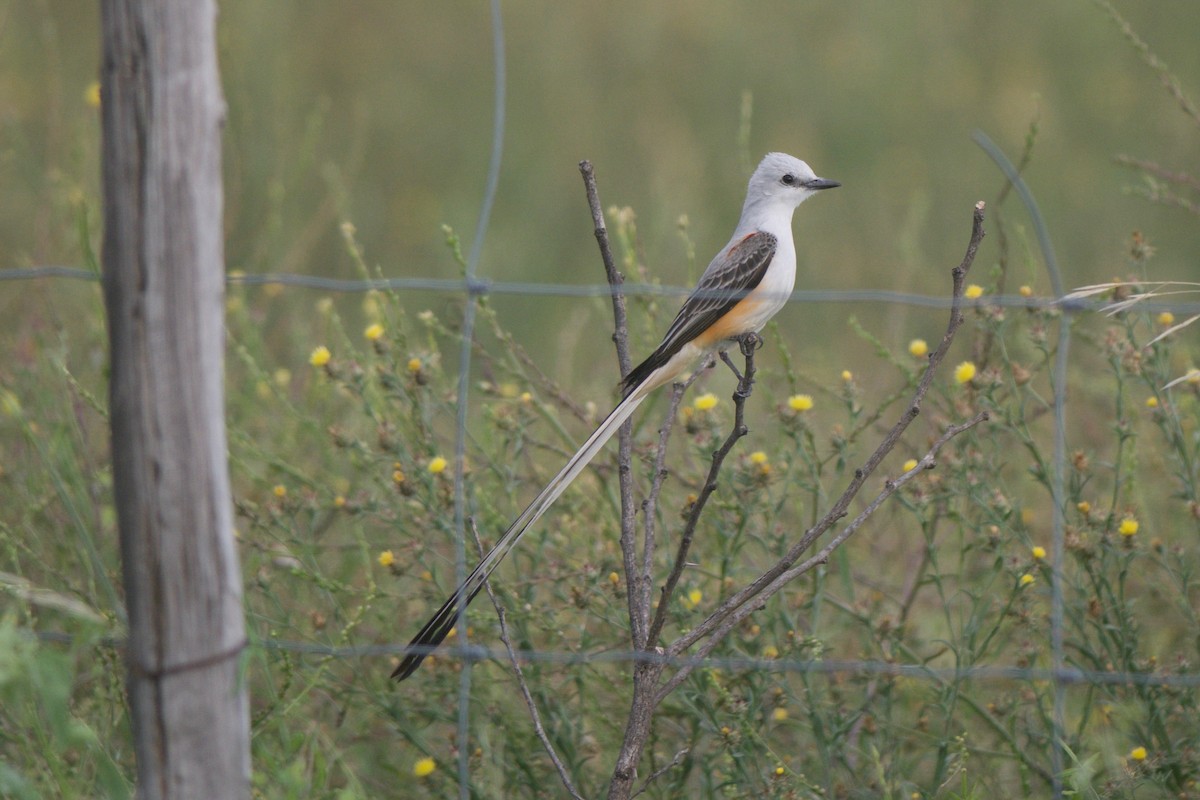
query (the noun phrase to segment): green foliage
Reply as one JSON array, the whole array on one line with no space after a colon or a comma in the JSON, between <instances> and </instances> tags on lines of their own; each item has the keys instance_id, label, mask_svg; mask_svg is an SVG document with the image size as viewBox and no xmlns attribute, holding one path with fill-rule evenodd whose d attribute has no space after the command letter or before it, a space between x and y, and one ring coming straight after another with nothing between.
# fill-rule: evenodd
<instances>
[{"instance_id":1,"label":"green foliage","mask_svg":"<svg viewBox=\"0 0 1200 800\"><path fill-rule=\"evenodd\" d=\"M698 671L661 708L643 769L648 775L688 750L650 789L651 796L866 796L982 797L1049 792L1054 686L1043 680L973 678L972 668L1051 668L1051 376L1059 312L1038 304L997 306L983 284L959 346L977 369L968 382L946 375L926 404L925 420L877 478L898 475L944 424L987 408L992 421L952 441L934 470L921 475L826 565L768 603L718 650L719 665ZM303 334L279 357L258 321L283 299L276 287L234 287L229 290L229 430L249 626L256 644L249 661L257 790L264 797L367 797L399 784L434 797L453 790L460 663L447 650L399 688L388 684L389 660L344 655L350 646L401 643L455 580L452 475L456 324L433 311L410 314L396 296L311 297ZM1163 683L1172 674L1194 674L1197 634L1197 384L1161 390L1188 359L1181 332L1145 346L1167 322L1135 308L1110 320L1080 317L1075 326L1062 581L1066 665L1094 674L1129 673L1131 681L1085 680L1066 689L1064 786L1077 796L1152 796L1189 790L1196 778L1196 690ZM106 502L86 510L109 486L106 467L85 476L67 465L103 461L103 370L71 368L71 353L101 346L55 336L35 343L46 353L6 395L3 434L9 474L38 475L0 538L17 610L5 624L3 778L12 793L78 795L92 781L114 796L127 791L133 770L121 710L119 661L96 634L121 635L107 587L117 583L114 522ZM781 554L847 479L918 379L925 362L873 321L858 319L844 329L867 339L874 354L829 379L794 368L801 361L778 335L769 336L749 410L750 441L730 459L671 610L668 638L685 629ZM608 454L567 493L495 580L517 648L557 655L523 667L551 741L586 794L600 791L621 733L628 667L592 656L629 646L616 527L615 456ZM465 487L470 518L486 540L500 530L589 428L613 397L577 398L537 370L486 299L475 354ZM474 669L469 760L473 779L484 793L518 795L556 782L500 655ZM657 525L670 542L732 414L721 367L683 406ZM635 473L648 482L661 402L638 424ZM494 614L481 599L470 615L473 642L496 646ZM18 632L20 626L76 635L69 651ZM413 766L429 756L433 771L418 779ZM856 660L903 670L838 666ZM347 251L363 258L347 225ZM307 363L318 346L329 360ZM63 570L68 557L88 568Z\"/></svg>"},{"instance_id":2,"label":"green foliage","mask_svg":"<svg viewBox=\"0 0 1200 800\"><path fill-rule=\"evenodd\" d=\"M976 798L1050 795L1053 740L1061 733L1064 794L1075 797L1156 798L1197 793L1198 690L1168 680L1197 673L1200 505L1200 385L1161 388L1195 363L1190 328L1149 344L1168 325L1153 311L1076 315L1069 376L1062 589L1064 666L1086 673L1064 689L1065 728L1055 732L1052 631L1052 377L1059 314L1038 303L1040 264L1014 209L994 202L987 250L971 279L982 287L952 361L975 365L969 382L944 375L917 425L874 483L900 474L945 426L986 408L991 422L957 439L843 548L752 617L660 709L640 775L663 771L648 796ZM352 648L401 645L456 581L453 464L461 296L417 293L332 296L235 282L228 291L228 430L251 648L245 667L252 699L254 793L263 798L445 797L458 791L455 761L464 755L478 796L559 796L558 783L501 654L473 667L468 742L457 739L461 663L448 648L399 688L386 681L393 662ZM944 10L860 13L849 26L815 13L813 35L756 25L772 46L738 39L743 11L723 8L693 22L658 20L651 46L668 71L646 88L644 59L572 76L572 96L625 96L635 85L652 94L618 108L545 107L541 91L521 98L513 124L550 137L515 139L521 169L506 175L491 243L506 277L580 280L586 216L566 209L575 159L592 156L613 196L636 205L610 215L614 243L630 280L674 284L696 276L748 154L802 139L834 176L865 187L851 213L813 210L810 285L946 291L923 242L959 244L967 216L941 198L935 176L960 171L979 184L958 152L966 126L993 123L1027 146L1019 165L1036 169L1054 211L1113 193L1095 165L1122 146L1101 136L1086 97L1121 95L1138 141L1171 130L1126 80L1127 64L1083 60L1058 25L1030 25L1020 2L985 20ZM472 126L483 101L458 43L471 26L362 24L350 13L231 3L221 5L229 101L229 264L233 270L457 276L481 168ZM120 571L107 456L105 337L100 292L94 285L30 282L3 296L12 334L0 395L0 796L128 797L135 772L122 688ZM665 635L675 637L777 558L822 512L903 405L926 363L907 342L937 334L941 316L862 304L790 307L768 334L747 416L752 434L731 456L699 532ZM628 707L629 664L604 657L629 648L617 528L616 458L609 452L559 502L495 578L515 647L545 654L522 665L551 743L587 797L603 791ZM599 329L608 299L484 297L471 367L465 493L472 525L489 541L557 468L614 400L612 358L576 331ZM41 32L3 53L12 74L47 92L7 91L17 107L4 149L1 231L15 263L78 263L97 273L96 110L81 100L96 61L54 9L15 3L13 29ZM348 101L329 52L291 66L261 38L311 25L370 52L437 65L437 84L404 84L405 102ZM657 521L662 541L673 542L713 451L730 426L729 375L707 375L681 411ZM1130 211L1108 200L1054 226L1078 284L1123 270L1136 282L1161 269L1144 238L1117 252ZM586 3L577 17L543 18L544 8L512 8L510 32L565 26L514 71L518 81L571 63L582 27L641 53L640 31L619 14L616 32ZM996 64L1021 62L1034 74L1067 75L1029 126L1030 95L1020 82L982 112L968 101ZM635 353L653 345L675 303L649 294L630 301ZM638 414L634 471L644 494L665 402L657 398ZM737 156L711 170L713 146L688 143L691 116L739 125L704 141L737 141ZM752 94L728 63L732 52L775 58ZM468 619L472 643L497 646L495 614L481 596ZM1190 264L1194 230L1169 225L1160 259ZM471 111L449 138L429 96L451 94ZM367 119L408 135L404 157L370 144ZM952 70L925 75L926 34L940 30ZM806 108L824 109L797 132L796 104L778 75L801 76ZM695 65L694 84L672 74L701 43L726 57ZM880 82L872 63L886 64L887 102L865 102L854 87ZM616 131L608 153L573 151L597 129ZM965 119L909 129L927 104ZM396 47L398 29L426 31L418 48ZM1178 198L1182 183L1137 163ZM1075 13L1037 3L1036 12L1075 23ZM52 110L27 123L36 93ZM1034 676L970 674L1009 666Z\"/></svg>"},{"instance_id":3,"label":"green foliage","mask_svg":"<svg viewBox=\"0 0 1200 800\"><path fill-rule=\"evenodd\" d=\"M0 617L0 704L4 729L0 736L0 796L22 799L52 795L62 797L91 795L109 798L127 798L132 795L131 786L115 758L129 746L116 746L107 738L115 734L122 738L128 735L113 712L120 713L119 686L100 687L103 695L77 704L74 700L76 678L72 654L41 644L20 628L13 613ZM116 700L116 708L106 705Z\"/></svg>"}]
</instances>

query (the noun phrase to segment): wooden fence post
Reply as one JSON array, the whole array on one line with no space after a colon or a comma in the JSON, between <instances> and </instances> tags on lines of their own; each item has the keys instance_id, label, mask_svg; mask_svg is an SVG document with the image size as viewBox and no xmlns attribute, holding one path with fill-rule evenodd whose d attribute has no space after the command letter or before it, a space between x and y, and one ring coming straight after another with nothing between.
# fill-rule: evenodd
<instances>
[{"instance_id":1,"label":"wooden fence post","mask_svg":"<svg viewBox=\"0 0 1200 800\"><path fill-rule=\"evenodd\" d=\"M220 133L225 113L216 60L215 0L102 0L102 85L104 217L103 278L110 336L112 457L129 628L128 685L138 767L138 798L246 798L250 789L248 702L239 667L245 640L240 572L234 538L224 422L224 277Z\"/></svg>"}]
</instances>

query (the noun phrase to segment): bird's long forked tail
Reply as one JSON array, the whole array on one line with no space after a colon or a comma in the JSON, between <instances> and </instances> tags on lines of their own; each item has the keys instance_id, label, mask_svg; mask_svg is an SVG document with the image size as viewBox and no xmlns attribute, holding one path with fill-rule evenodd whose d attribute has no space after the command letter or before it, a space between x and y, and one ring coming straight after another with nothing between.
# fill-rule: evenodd
<instances>
[{"instance_id":1,"label":"bird's long forked tail","mask_svg":"<svg viewBox=\"0 0 1200 800\"><path fill-rule=\"evenodd\" d=\"M523 535L548 509L590 462L621 425L633 412L653 387L644 382L628 394L603 421L561 470L514 521L495 545L411 641L402 660L391 676L400 682L414 673L422 662L446 637L457 624L459 617L480 590L491 573L517 544Z\"/></svg>"}]
</instances>

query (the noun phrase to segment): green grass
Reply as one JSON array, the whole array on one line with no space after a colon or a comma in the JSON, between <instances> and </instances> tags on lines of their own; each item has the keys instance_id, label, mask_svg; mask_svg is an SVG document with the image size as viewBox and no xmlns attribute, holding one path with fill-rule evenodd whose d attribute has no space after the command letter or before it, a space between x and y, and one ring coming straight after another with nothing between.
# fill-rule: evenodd
<instances>
[{"instance_id":1,"label":"green grass","mask_svg":"<svg viewBox=\"0 0 1200 800\"><path fill-rule=\"evenodd\" d=\"M994 197L1001 181L966 136L980 125L1011 151L1035 127L1038 141L1025 173L1043 205L1070 283L1175 277L1193 263L1198 228L1184 212L1120 194L1137 176L1107 171L1115 153L1185 164L1196 143L1103 13L1017 2L987 13L948 3L917 13L764 9L790 24L746 29L731 9L665 18L625 5L612 12L507 8L512 104L501 194L483 258L486 278L596 284L602 280L574 162L593 158L605 201L638 208L608 218L629 276L670 286L689 282L736 210L744 150L795 149L845 186L841 200L800 209L804 288L876 288L946 294L974 200ZM986 408L991 422L962 436L844 547L751 618L661 707L640 773L646 777L688 751L650 787L649 797L1049 797L1055 685L1045 680L963 674L968 668L1051 668L1052 394L1058 312L988 303L998 290L1048 292L1035 242L1012 198L989 209L989 237L970 280L985 290L921 416L872 487L921 454L944 427ZM504 658L475 665L468 742L457 741L460 663L441 655L399 688L386 680L395 658L348 654L355 647L404 644L455 581L452 470L429 465L452 458L462 297L451 292L344 294L233 284L228 293L228 439L246 596L255 790L260 797L444 797L458 793L456 759L464 753L478 797L561 796ZM480 19L407 9L352 16L331 5L306 14L280 3L222 5L222 57L231 117L226 139L228 268L250 272L457 277L462 269L451 230L471 230L486 163L487 43ZM1143 680L1074 682L1065 688L1065 788L1080 797L1157 798L1197 795L1197 690L1162 680L1198 672L1199 387L1161 387L1194 365L1193 328L1146 346L1168 324L1138 306L1118 316L1076 315L1068 379L1063 592L1065 665L1092 673L1132 673ZM93 283L38 279L1 285L8 357L0 368L0 797L130 797L134 763L123 689L120 569L107 454L106 339L100 289ZM923 367L908 342L938 337L946 312L874 303L794 304L768 330L744 440L732 454L699 531L666 634L674 637L776 558L828 505L903 406ZM530 661L523 669L554 746L586 797L604 790L629 703L629 665L603 656L628 650L614 452L606 452L529 535L495 579L516 647L569 657ZM470 373L466 508L486 540L497 535L615 401L615 357L578 330L608 330L607 298L484 297ZM98 115L84 97L96 64L94 21L57 3L5 5L0 93L8 110L0 161L0 266L89 263L98 246ZM719 367L689 394L671 445L658 529L668 552L731 416L731 377ZM1185 76L1198 67L1188 20L1128 3L1135 26ZM675 311L674 299L630 298L635 355L651 348ZM635 475L646 492L665 395L638 412ZM480 598L469 618L473 643L499 646L495 612ZM950 373L964 360L977 365L974 380L960 385ZM908 670L819 669L856 660ZM788 406L796 393L814 397L810 411ZM318 345L330 349L328 365L308 363ZM692 401L708 391L719 403L703 411ZM429 756L437 766L418 778L413 765ZM754 113L738 116L748 88Z\"/></svg>"},{"instance_id":2,"label":"green grass","mask_svg":"<svg viewBox=\"0 0 1200 800\"><path fill-rule=\"evenodd\" d=\"M984 295L957 345L978 369L967 385L946 374L901 453L885 466L891 476L945 424L986 408L992 421L952 442L935 470L918 478L823 568L773 600L717 652L744 665L699 670L660 710L643 774L689 751L651 790L653 796L991 796L1047 793L1054 687L1045 681L963 677L973 667L1050 667L1049 597L1051 540L1049 375L1058 312L989 306ZM252 650L247 661L257 786L264 797L368 797L394 790L441 797L455 785L458 662L438 656L399 689L386 681L393 659L321 655L355 645L402 643L454 581L452 467L431 472L433 460L453 453L454 323L435 313L411 314L390 294L330 297L290 290L232 287L228 298L230 449ZM1065 698L1069 777L1091 796L1173 796L1195 788L1196 690L1161 685L1153 676L1195 672L1197 506L1196 385L1159 392L1186 357L1174 336L1143 349L1163 323L1135 310L1108 321L1088 315L1076 323L1072 363L1064 584L1066 665L1090 671L1144 674L1146 683L1071 684ZM114 598L119 574L105 454L103 367L101 329L68 338L64 321L33 327L22 347L32 355L6 384L1 432L11 512L0 529L3 569L28 583L7 583L4 731L0 749L14 795L122 793L132 770L117 654L103 640L123 633ZM795 372L803 357L771 331L750 408L751 441L737 449L702 525L667 635L685 628L778 556L839 489L913 385L923 362L867 320L841 329L877 349L846 376ZM621 734L629 672L623 664L583 658L629 647L616 528L615 456L607 453L531 534L496 579L517 647L579 658L579 663L531 661L524 669L552 740L585 794L600 792ZM574 412L588 403L532 370L485 298L472 382L466 489L469 512L486 538L501 529L588 429ZM472 684L469 760L475 787L487 797L549 793L555 781L502 659L478 664ZM706 411L688 401L672 449L659 526L669 540L730 418L726 376L707 380L719 402ZM304 334L288 357L276 357L260 322L283 302L308 306ZM636 470L644 492L661 401L640 417ZM904 675L774 667L859 660L917 667ZM481 600L471 614L473 641L497 647L494 612ZM99 288L75 284L53 299L90 306ZM786 400L797 391L813 395L813 409L795 412ZM426 754L438 763L432 774L417 780L411 767ZM34 631L70 633L70 645L28 638ZM308 365L308 352L322 344L332 353L325 366ZM377 340L363 337L368 322L383 327ZM594 418L613 397L592 397ZM36 302L30 315L54 313Z\"/></svg>"}]
</instances>

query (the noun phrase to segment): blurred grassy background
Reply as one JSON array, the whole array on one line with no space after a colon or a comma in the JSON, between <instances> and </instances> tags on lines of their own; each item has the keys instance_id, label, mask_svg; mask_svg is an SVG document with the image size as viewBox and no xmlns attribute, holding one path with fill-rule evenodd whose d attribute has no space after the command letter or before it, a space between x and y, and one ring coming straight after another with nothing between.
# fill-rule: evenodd
<instances>
[{"instance_id":1,"label":"blurred grassy background","mask_svg":"<svg viewBox=\"0 0 1200 800\"><path fill-rule=\"evenodd\" d=\"M992 199L1003 185L997 170L969 138L976 128L1017 158L1032 125L1038 126L1032 162L1025 175L1050 226L1068 287L1126 274L1132 229L1140 229L1159 250L1149 278L1195 278L1200 227L1186 212L1149 203L1126 190L1142 179L1113 162L1115 154L1195 171L1198 133L1100 8L1090 2L504 4L509 82L503 173L479 274L497 280L596 284L603 278L576 163L591 158L605 204L631 206L638 214L635 249L649 279L688 287L736 220L750 167L767 150L787 150L845 185L799 210L800 289L878 289L947 295L976 199ZM230 293L230 437L250 618L256 635L342 645L401 642L449 574L449 487L428 459L450 451L457 293L413 292L398 299L407 312L433 309L434 323L400 313L387 298L236 286ZM386 276L453 278L460 274L440 226L450 224L469 250L487 171L492 126L492 38L484 4L229 2L221 4L220 55L229 110L225 137L227 268L247 272L357 277L340 225L354 226L367 260ZM15 344L1 371L0 476L11 505L0 506L0 548L14 573L111 615L118 598L105 584L118 574L103 421L106 359L100 293L95 285L50 281L0 283L4 336ZM32 0L0 2L0 267L83 265L99 249L99 112L88 94L98 74L99 36L94 4ZM447 767L454 755L450 664L399 691L386 682L382 659L329 663L254 649L256 765L267 796L293 796L271 783L314 762L346 758L332 786L362 780L370 794L409 771L414 752L431 752ZM790 484L805 448L781 440L774 415L791 391L814 392L819 408L808 443L820 455L851 426L835 412L852 370L855 396L870 410L897 389L906 343L919 335L935 343L944 315L926 309L867 303L793 304L770 333L746 451L762 447L788 478L775 484L782 521L761 526L781 538L816 507L824 485L799 492ZM1114 418L1143 412L1140 431L1160 419L1142 406L1160 373L1114 390L1106 365L1111 349L1096 328L1077 327L1069 447L1085 448L1096 466L1071 495L1098 507L1072 521L1099 538L1129 509L1191 565L1193 525L1182 516L1169 450L1148 436L1141 461L1113 445ZM1049 542L1048 503L1010 426L1003 435L981 432L949 473L967 479L983 451L988 481L948 500L971 524L955 521L944 557L964 561L962 590L949 604L923 595L914 612L919 644L938 641L967 596L983 611L1030 563L1029 545ZM484 533L502 526L519 500L586 426L547 399L500 334L483 325L471 419ZM508 570L514 591L533 593L531 573L594 603L573 646L583 653L621 646L618 605L605 574L617 564L604 493L570 492ZM498 324L571 397L605 406L616 378L606 299L491 296ZM842 551L835 565L847 596L885 607L904 575L879 565L912 564L922 540L902 513ZM1121 2L1120 9L1188 87L1200 87L1200 20L1192 0ZM624 674L545 669L548 700L565 685L577 705L561 704L560 727L586 720L604 731L579 737L579 759L602 771L618 732L594 710L623 702ZM77 644L86 667L72 686L80 709L129 775L117 656ZM1038 377L1012 393L1031 408L1033 452L1049 449L1049 421L1038 401L1050 395L1041 352L1023 337L1038 318L1014 310L1003 351ZM1196 587L1183 580L1171 616L1150 595L1139 610L1149 616L1144 647L1130 646L1129 660L1190 649L1195 622L1184 613ZM1029 283L1040 296L1050 293L1018 205L991 210L1005 216L1011 259L1008 290ZM880 657L887 615L874 606L855 622L871 634L818 631L834 657ZM899 748L918 751L911 764L928 757L927 742L915 733L930 684L913 682L894 719L879 715ZM786 646L826 590L809 586L763 619L762 640ZM1030 593L1000 664L1026 652L1045 665L1043 595ZM474 736L493 735L486 761L499 772L508 757L529 758L529 737L511 739L513 713L473 718ZM533 642L561 645L559 625L577 624L572 603L544 602L526 613ZM940 423L962 415L978 398L960 387L918 423L899 463ZM835 703L795 689L796 676L742 673L765 693L790 679L794 706L842 710L840 678L830 682ZM662 331L675 303L634 304L633 329L641 351ZM1112 550L1142 587L1159 576L1147 564L1161 548ZM1133 743L1128 725L1101 735L1113 774ZM883 364L847 321L854 314L900 361ZM998 236L990 237L971 277L990 291ZM308 367L309 352L320 343L335 349L336 376ZM489 710L511 701L504 684L481 681L475 686ZM1045 708L1046 686L1004 683L1014 708L1036 693ZM1178 374L1192 363L1186 346L1162 355L1161 374ZM681 475L704 461L708 439L697 439L678 458ZM1045 758L1041 728L1016 728L1020 746ZM365 320L386 323L379 348L358 339ZM794 755L811 756L809 731L797 716ZM1095 706L1092 686L1072 690L1073 711ZM994 506L1011 505L998 533L983 535ZM770 775L786 745L746 773ZM384 572L375 553L396 547L396 570ZM717 530L739 513L735 502L709 520ZM993 584L967 585L980 558ZM1180 401L1186 425L1194 425L1195 392ZM904 781L919 771L898 757L890 768ZM950 700L943 752L958 734ZM950 363L973 356L964 334ZM726 374L705 386L725 399ZM608 487L604 471L590 471L587 484ZM531 388L540 417L518 399ZM640 418L651 431L663 404ZM22 623L46 612L21 605ZM705 686L687 697L701 703L713 695ZM732 714L713 713L710 735ZM678 718L690 725L702 716L690 708Z\"/></svg>"},{"instance_id":2,"label":"blurred grassy background","mask_svg":"<svg viewBox=\"0 0 1200 800\"><path fill-rule=\"evenodd\" d=\"M596 163L603 201L637 209L640 241L651 276L669 285L688 285L736 220L748 170L764 151L779 149L798 155L845 187L806 206L798 217L803 288L892 289L944 294L944 270L959 257L973 200L994 197L1001 178L968 135L981 128L1015 157L1032 122L1038 121L1038 145L1027 178L1043 207L1070 286L1108 278L1125 268L1115 257L1132 227L1141 228L1167 255L1157 264L1164 277L1194 274L1200 231L1182 211L1153 207L1123 190L1140 179L1112 161L1121 152L1185 169L1196 159L1196 133L1104 13L1089 1L970 4L948 1L917 4L768 2L749 9L722 3L504 4L508 73L507 126L499 194L480 273L495 280L595 283L602 278L575 163L585 157ZM442 245L441 224L452 224L470 247L488 163L492 117L492 45L487 9L483 4L307 3L222 2L219 52L229 110L226 140L227 267L237 270L347 276L354 272L337 233L340 220L352 220L371 263L388 276L453 277L458 271ZM4 117L0 181L0 261L6 266L81 262L73 231L80 196L98 217L97 112L83 101L100 61L95 4L41 1L4 3L0 20L0 107ZM607 357L606 344L538 335L605 309L600 302L560 299L551 302L503 300L506 321L553 375L575 384L590 374L573 366L579 353ZM1200 16L1190 0L1121 3L1121 10L1183 80L1200 74ZM676 225L681 214L689 217L698 262L688 265ZM790 336L803 336L808 309L790 309L781 318ZM747 147L738 144L747 92L753 107ZM904 324L912 310L874 308ZM1027 281L1043 293L1049 288L1031 266ZM5 291L7 306L29 287L13 286ZM413 303L457 303L457 298L426 297Z\"/></svg>"}]
</instances>

